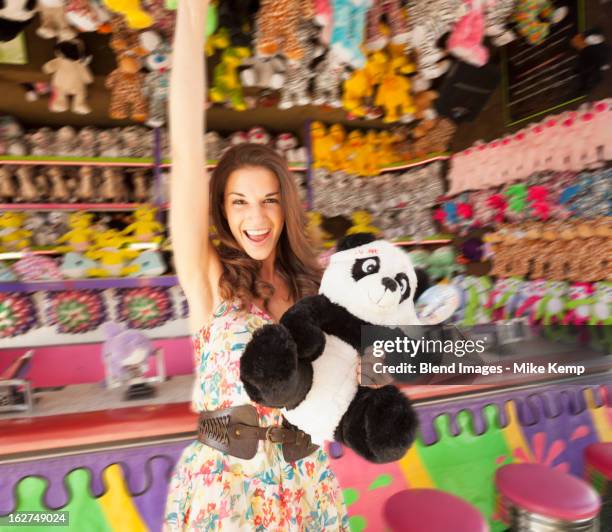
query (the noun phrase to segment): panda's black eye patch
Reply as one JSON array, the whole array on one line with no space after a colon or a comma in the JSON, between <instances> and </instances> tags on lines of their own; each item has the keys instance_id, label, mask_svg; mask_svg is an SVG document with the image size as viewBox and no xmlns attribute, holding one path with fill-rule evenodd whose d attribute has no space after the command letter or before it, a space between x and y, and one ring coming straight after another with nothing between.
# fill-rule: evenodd
<instances>
[{"instance_id":1,"label":"panda's black eye patch","mask_svg":"<svg viewBox=\"0 0 612 532\"><path fill-rule=\"evenodd\" d=\"M409 297L411 292L410 288L410 284L408 276L404 273L400 273L395 276L395 280L400 288L401 294L400 303Z\"/></svg>"},{"instance_id":2,"label":"panda's black eye patch","mask_svg":"<svg viewBox=\"0 0 612 532\"><path fill-rule=\"evenodd\" d=\"M375 256L361 259L357 259L353 265L352 272L353 279L357 281L369 275L376 273L380 270L380 261L379 257Z\"/></svg>"}]
</instances>

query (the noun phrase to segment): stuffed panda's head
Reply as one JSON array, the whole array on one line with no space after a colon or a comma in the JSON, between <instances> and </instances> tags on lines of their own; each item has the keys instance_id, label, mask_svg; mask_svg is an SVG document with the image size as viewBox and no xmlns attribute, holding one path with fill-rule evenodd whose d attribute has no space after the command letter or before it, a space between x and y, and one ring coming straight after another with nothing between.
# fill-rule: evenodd
<instances>
[{"instance_id":1,"label":"stuffed panda's head","mask_svg":"<svg viewBox=\"0 0 612 532\"><path fill-rule=\"evenodd\" d=\"M414 301L427 286L427 278L424 272L415 270L407 253L389 242L355 235L352 242L358 244L347 249L344 247L332 256L322 278L319 293L324 295L333 302L345 308L353 315L369 323L386 326L399 325L414 325L419 323L416 315Z\"/></svg>"},{"instance_id":2,"label":"stuffed panda's head","mask_svg":"<svg viewBox=\"0 0 612 532\"><path fill-rule=\"evenodd\" d=\"M37 4L37 0L0 0L0 41L5 42L10 41L16 37L30 22L36 13Z\"/></svg>"}]
</instances>

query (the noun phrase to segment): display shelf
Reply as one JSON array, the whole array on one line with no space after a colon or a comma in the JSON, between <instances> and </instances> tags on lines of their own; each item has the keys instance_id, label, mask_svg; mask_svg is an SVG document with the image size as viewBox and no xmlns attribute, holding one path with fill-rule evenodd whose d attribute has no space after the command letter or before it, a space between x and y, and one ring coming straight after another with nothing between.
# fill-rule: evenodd
<instances>
[{"instance_id":1,"label":"display shelf","mask_svg":"<svg viewBox=\"0 0 612 532\"><path fill-rule=\"evenodd\" d=\"M129 167L153 167L155 163L154 158L131 158L127 157L121 158L99 157L76 157L54 156L47 155L43 156L29 156L0 156L0 164L6 164L23 166L30 165L74 166L102 166L106 167L110 166Z\"/></svg>"},{"instance_id":2,"label":"display shelf","mask_svg":"<svg viewBox=\"0 0 612 532\"><path fill-rule=\"evenodd\" d=\"M81 211L79 210L104 212L111 211L132 211L145 204L139 203L76 203L72 204L68 203L12 203L10 204L0 204L0 211ZM157 207L163 209L167 209L169 204L162 204Z\"/></svg>"},{"instance_id":3,"label":"display shelf","mask_svg":"<svg viewBox=\"0 0 612 532\"><path fill-rule=\"evenodd\" d=\"M440 160L447 160L451 158L451 154L447 152L431 153L426 157L404 162L400 162L381 168L380 172L383 173L389 172L402 171L411 168L423 165Z\"/></svg>"},{"instance_id":4,"label":"display shelf","mask_svg":"<svg viewBox=\"0 0 612 532\"><path fill-rule=\"evenodd\" d=\"M307 171L308 167L303 164L289 163L288 168L293 171ZM170 168L172 165L171 161L165 158L160 165L161 168ZM214 160L209 160L207 163L207 169L214 169L217 165L218 161Z\"/></svg>"},{"instance_id":5,"label":"display shelf","mask_svg":"<svg viewBox=\"0 0 612 532\"><path fill-rule=\"evenodd\" d=\"M449 244L453 241L450 239L434 239L430 240L405 240L392 242L396 245L401 246L409 246L432 245Z\"/></svg>"},{"instance_id":6,"label":"display shelf","mask_svg":"<svg viewBox=\"0 0 612 532\"><path fill-rule=\"evenodd\" d=\"M123 158L97 157L92 158L82 157L36 156L0 156L0 164L23 166L45 165L54 166L97 166L106 167L110 166L125 167L155 167L155 162L154 158L131 158L127 157ZM290 163L289 168L294 171L307 171L307 166L303 164L298 164ZM207 168L211 169L216 167L218 161L212 160L207 161ZM172 166L170 160L166 159L159 165L163 168L168 168Z\"/></svg>"},{"instance_id":7,"label":"display shelf","mask_svg":"<svg viewBox=\"0 0 612 532\"><path fill-rule=\"evenodd\" d=\"M68 279L57 281L13 282L0 282L0 292L4 293L11 292L63 291L70 290L101 290L115 288L161 287L171 287L177 285L178 281L176 275L166 275L157 277L143 277L135 278L131 277L121 278L89 279Z\"/></svg>"}]
</instances>

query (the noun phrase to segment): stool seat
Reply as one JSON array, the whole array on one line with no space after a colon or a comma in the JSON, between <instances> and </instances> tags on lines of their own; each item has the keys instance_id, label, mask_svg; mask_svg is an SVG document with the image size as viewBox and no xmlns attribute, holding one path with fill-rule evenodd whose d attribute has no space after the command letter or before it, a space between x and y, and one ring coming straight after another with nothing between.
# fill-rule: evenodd
<instances>
[{"instance_id":1,"label":"stool seat","mask_svg":"<svg viewBox=\"0 0 612 532\"><path fill-rule=\"evenodd\" d=\"M585 459L588 464L605 476L607 480L612 480L612 442L602 442L598 443L595 443L588 446L585 451Z\"/></svg>"},{"instance_id":2,"label":"stool seat","mask_svg":"<svg viewBox=\"0 0 612 532\"><path fill-rule=\"evenodd\" d=\"M477 509L467 502L451 494L433 489L407 489L396 493L387 500L384 506L384 515L386 523L394 532L464 532L488 532L489 528L487 522Z\"/></svg>"},{"instance_id":3,"label":"stool seat","mask_svg":"<svg viewBox=\"0 0 612 532\"><path fill-rule=\"evenodd\" d=\"M500 494L513 504L527 511L547 517L568 521L576 521L595 518L599 511L601 502L598 495L592 487L581 479L539 464L509 464L497 469L495 482Z\"/></svg>"}]
</instances>

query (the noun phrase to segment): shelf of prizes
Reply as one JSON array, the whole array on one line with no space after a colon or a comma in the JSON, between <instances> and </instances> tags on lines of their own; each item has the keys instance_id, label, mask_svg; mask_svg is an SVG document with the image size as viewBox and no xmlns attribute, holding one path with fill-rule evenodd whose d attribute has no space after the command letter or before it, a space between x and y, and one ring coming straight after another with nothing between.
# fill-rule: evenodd
<instances>
[{"instance_id":1,"label":"shelf of prizes","mask_svg":"<svg viewBox=\"0 0 612 532\"><path fill-rule=\"evenodd\" d=\"M606 3L544 2L534 19L530 2L431 2L432 9L420 9L416 1L335 2L302 0L247 2L209 1L205 49L208 91L204 96L206 172L212 173L228 149L247 143L266 145L284 159L305 211L304 229L326 273L338 265L333 258L342 237L366 233L395 245L368 244L395 257L382 268L403 267L381 282L395 303L411 300L411 316L430 316L416 328L384 329L394 340L376 355L374 341L359 349L359 377L354 393L370 394L372 405L386 392L415 410L414 440L392 459L375 459L360 447L328 437L320 446L340 486L351 532L391 531L388 508L393 496L421 488L454 495L470 506L493 532L509 530L494 477L509 464L533 464L593 483L598 503L609 504L610 479L595 478L584 453L595 444L612 444L612 109ZM0 453L0 532L13 530L8 520L19 512L65 512L65 531L161 531L170 479L179 458L197 436L198 409L193 399L196 360L186 298L178 283L168 225L172 165L167 112L177 1L83 1L75 2L8 2L0 15ZM386 259L381 251L376 267L357 257L339 297L359 299L362 279ZM326 487L299 459L284 466ZM201 474L223 476L223 464L205 463ZM260 522L258 531L275 530L274 522ZM600 530L612 530L602 509ZM75 73L70 91L61 75ZM219 245L216 227L211 227L210 242ZM211 517L228 510L221 500ZM434 290L419 300L425 284ZM34 521L23 530L41 530ZM431 357L414 351L432 348Z\"/></svg>"}]
</instances>

